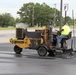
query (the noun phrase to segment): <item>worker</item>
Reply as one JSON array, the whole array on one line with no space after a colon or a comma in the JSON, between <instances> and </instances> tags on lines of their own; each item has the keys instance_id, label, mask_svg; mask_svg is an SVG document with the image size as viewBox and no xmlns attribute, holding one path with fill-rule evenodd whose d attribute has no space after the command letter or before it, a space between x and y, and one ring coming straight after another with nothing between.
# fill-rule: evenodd
<instances>
[{"instance_id":1,"label":"worker","mask_svg":"<svg viewBox=\"0 0 76 75\"><path fill-rule=\"evenodd\" d=\"M62 27L61 34L61 35L57 37L57 39L56 48L60 48L61 46L60 41L61 43L62 38L65 38L67 34L68 36L71 31L70 26L69 28L68 24L66 24Z\"/></svg>"}]
</instances>

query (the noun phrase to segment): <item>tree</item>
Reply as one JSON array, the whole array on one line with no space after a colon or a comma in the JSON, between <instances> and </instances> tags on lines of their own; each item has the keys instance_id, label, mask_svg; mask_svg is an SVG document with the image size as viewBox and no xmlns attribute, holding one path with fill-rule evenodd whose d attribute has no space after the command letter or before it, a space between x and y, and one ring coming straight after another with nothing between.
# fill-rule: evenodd
<instances>
[{"instance_id":1,"label":"tree","mask_svg":"<svg viewBox=\"0 0 76 75\"><path fill-rule=\"evenodd\" d=\"M21 19L17 18L16 19L16 23L20 23L21 21Z\"/></svg>"},{"instance_id":2,"label":"tree","mask_svg":"<svg viewBox=\"0 0 76 75\"><path fill-rule=\"evenodd\" d=\"M53 20L53 17L54 9L47 5L48 4L42 3L43 4L35 3L37 4L31 3L25 3L27 4L23 4L23 5L19 11L17 12L20 16L21 20L21 22L24 22L25 24L25 22L31 25L32 27L32 20L34 16L34 25L38 25L36 24L40 25L38 24L44 25L48 25L50 20ZM59 12L58 9L57 12ZM33 13L33 11L34 11L34 12ZM33 17L32 18L32 16L33 16Z\"/></svg>"},{"instance_id":3,"label":"tree","mask_svg":"<svg viewBox=\"0 0 76 75\"><path fill-rule=\"evenodd\" d=\"M36 8L35 13L35 24L38 23L38 24L41 23L43 25L48 25L50 20L53 20L53 16L52 18L53 14L52 16L53 12L53 9L48 6L48 5L44 3L40 5L37 3L36 2L35 10Z\"/></svg>"},{"instance_id":4,"label":"tree","mask_svg":"<svg viewBox=\"0 0 76 75\"><path fill-rule=\"evenodd\" d=\"M66 21L69 25L73 25L73 20L68 16L66 16Z\"/></svg>"},{"instance_id":5,"label":"tree","mask_svg":"<svg viewBox=\"0 0 76 75\"><path fill-rule=\"evenodd\" d=\"M34 6L34 3L26 3L28 4L23 4L23 8L22 6L21 9L17 12L20 16L21 20L21 22L30 24L31 26L32 24L32 10Z\"/></svg>"},{"instance_id":6,"label":"tree","mask_svg":"<svg viewBox=\"0 0 76 75\"><path fill-rule=\"evenodd\" d=\"M19 22L28 23L30 26L33 26L33 23L34 25L49 25L49 22L52 21L54 23L54 20L55 20L56 26L59 26L60 25L60 11L58 9L55 8L52 8L45 3L39 4L39 3L32 3L32 2L27 3L22 5L23 5L17 13L20 15L20 19ZM72 23L72 19L70 17L67 17L67 19L68 21L67 22L71 24ZM63 20L62 20L62 25L64 25L64 18L62 17ZM55 16L57 16L55 17ZM55 18L55 19L54 19Z\"/></svg>"},{"instance_id":7,"label":"tree","mask_svg":"<svg viewBox=\"0 0 76 75\"><path fill-rule=\"evenodd\" d=\"M4 16L0 15L0 25L2 28L3 24L3 17Z\"/></svg>"},{"instance_id":8,"label":"tree","mask_svg":"<svg viewBox=\"0 0 76 75\"><path fill-rule=\"evenodd\" d=\"M10 13L6 13L1 15L0 16L0 25L1 27L14 26L15 24L15 20L11 15Z\"/></svg>"}]
</instances>

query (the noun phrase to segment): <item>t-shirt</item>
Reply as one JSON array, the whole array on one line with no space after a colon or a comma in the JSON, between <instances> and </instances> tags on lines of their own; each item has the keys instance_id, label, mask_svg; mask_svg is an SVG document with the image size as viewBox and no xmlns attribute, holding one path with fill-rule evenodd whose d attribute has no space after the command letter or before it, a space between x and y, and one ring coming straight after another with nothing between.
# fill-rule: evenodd
<instances>
[{"instance_id":1,"label":"t-shirt","mask_svg":"<svg viewBox=\"0 0 76 75\"><path fill-rule=\"evenodd\" d=\"M61 28L64 30L60 33L63 35L68 35L70 31L71 31L69 26L67 25L65 25Z\"/></svg>"}]
</instances>

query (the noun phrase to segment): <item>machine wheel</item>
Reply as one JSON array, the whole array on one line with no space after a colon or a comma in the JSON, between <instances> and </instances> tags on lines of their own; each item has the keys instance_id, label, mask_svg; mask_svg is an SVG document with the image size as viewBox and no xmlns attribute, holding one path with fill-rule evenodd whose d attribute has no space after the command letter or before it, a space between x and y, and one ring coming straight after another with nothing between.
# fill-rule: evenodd
<instances>
[{"instance_id":1,"label":"machine wheel","mask_svg":"<svg viewBox=\"0 0 76 75\"><path fill-rule=\"evenodd\" d=\"M14 52L15 50L16 54L20 54L22 52L22 48L19 47L15 45L14 48Z\"/></svg>"},{"instance_id":2,"label":"machine wheel","mask_svg":"<svg viewBox=\"0 0 76 75\"><path fill-rule=\"evenodd\" d=\"M44 47L39 47L38 50L38 55L41 56L46 56L47 52L47 49Z\"/></svg>"}]
</instances>

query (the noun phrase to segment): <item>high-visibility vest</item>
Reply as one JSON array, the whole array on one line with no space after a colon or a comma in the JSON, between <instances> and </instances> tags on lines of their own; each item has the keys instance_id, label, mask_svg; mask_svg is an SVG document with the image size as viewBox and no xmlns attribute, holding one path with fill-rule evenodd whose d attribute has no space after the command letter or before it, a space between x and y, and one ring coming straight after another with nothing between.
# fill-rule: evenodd
<instances>
[{"instance_id":1,"label":"high-visibility vest","mask_svg":"<svg viewBox=\"0 0 76 75\"><path fill-rule=\"evenodd\" d=\"M71 30L69 26L67 25L65 25L61 28L64 30L60 33L63 35L68 35Z\"/></svg>"}]
</instances>

